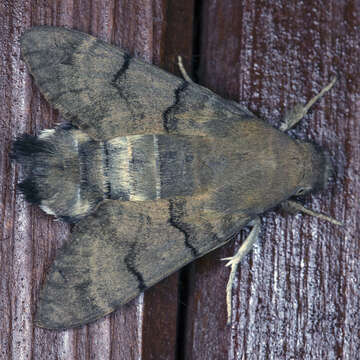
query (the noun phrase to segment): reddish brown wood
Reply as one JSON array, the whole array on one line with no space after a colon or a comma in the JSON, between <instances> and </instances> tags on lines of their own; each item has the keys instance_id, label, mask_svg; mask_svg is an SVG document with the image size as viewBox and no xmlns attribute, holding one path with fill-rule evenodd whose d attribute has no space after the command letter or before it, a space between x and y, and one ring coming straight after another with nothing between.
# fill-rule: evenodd
<instances>
[{"instance_id":1,"label":"reddish brown wood","mask_svg":"<svg viewBox=\"0 0 360 360\"><path fill-rule=\"evenodd\" d=\"M233 295L234 316L231 326L226 326L225 289L228 273L219 259L231 255L239 247L240 239L196 262L193 281L190 290L187 336L186 359L352 359L359 358L360 304L359 282L360 258L359 225L360 169L359 47L360 3L356 1L300 2L285 1L269 2L222 0L204 0L202 6L201 61L199 71L200 82L228 98L239 100L261 117L277 125L286 108L299 101L304 102L325 85L333 74L339 74L339 79L334 89L314 107L312 112L294 131L299 137L309 139L327 148L332 156L336 172L336 179L326 192L312 196L306 203L309 207L326 212L345 222L345 227L336 227L303 215L281 217L276 212L264 217L261 241L240 267Z\"/></svg>"},{"instance_id":2,"label":"reddish brown wood","mask_svg":"<svg viewBox=\"0 0 360 360\"><path fill-rule=\"evenodd\" d=\"M19 168L11 164L8 157L11 139L25 131L36 132L61 120L39 93L20 58L19 38L25 28L41 24L64 25L96 35L175 73L175 55L182 54L189 70L193 43L194 1L146 0L92 0L34 1L6 0L0 2L0 134L1 142L0 165L0 247L0 359L175 359L177 336L181 345L180 353L183 359L356 359L360 350L359 291L360 258L359 225L360 169L359 46L360 4L357 0L317 2L261 2L253 0L203 0L200 4L200 47L195 54L200 63L198 75L201 82L225 97L240 101L261 117L277 125L286 107L290 107L297 101L306 101L327 82L334 73L339 73L339 80L332 92L319 102L294 132L301 138L308 138L329 149L337 172L336 179L328 191L308 198L307 205L330 214L346 223L343 229L301 215L283 217L271 212L263 221L263 231L260 243L241 265L233 295L234 316L232 326L226 327L225 286L229 272L218 259L232 254L241 242L240 238L191 265L185 329L177 329L178 303L178 274L174 275L110 316L91 325L78 329L60 332L33 328L32 319L39 287L58 247L67 239L69 231L67 226L50 218L38 209L27 205L14 187L22 176Z\"/></svg>"}]
</instances>

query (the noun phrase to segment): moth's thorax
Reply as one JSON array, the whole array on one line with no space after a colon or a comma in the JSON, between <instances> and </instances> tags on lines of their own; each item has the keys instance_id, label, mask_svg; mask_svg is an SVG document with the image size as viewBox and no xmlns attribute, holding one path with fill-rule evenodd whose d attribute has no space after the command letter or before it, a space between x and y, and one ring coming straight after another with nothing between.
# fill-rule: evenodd
<instances>
[{"instance_id":1,"label":"moth's thorax","mask_svg":"<svg viewBox=\"0 0 360 360\"><path fill-rule=\"evenodd\" d=\"M211 144L211 151L202 153L202 159L206 169L210 169L208 187L216 189L213 195L210 207L216 208L219 213L235 213L240 212L250 216L262 213L295 194L300 185L306 171L307 155L295 140L283 133L259 120L253 119L238 122L233 137L212 139Z\"/></svg>"}]
</instances>

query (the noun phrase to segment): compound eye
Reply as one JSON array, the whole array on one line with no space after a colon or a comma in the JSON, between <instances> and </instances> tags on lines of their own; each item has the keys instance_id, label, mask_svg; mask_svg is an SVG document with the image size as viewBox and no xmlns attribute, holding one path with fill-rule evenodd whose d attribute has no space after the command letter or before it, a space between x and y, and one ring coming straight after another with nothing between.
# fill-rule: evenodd
<instances>
[{"instance_id":1,"label":"compound eye","mask_svg":"<svg viewBox=\"0 0 360 360\"><path fill-rule=\"evenodd\" d=\"M300 196L304 195L307 191L307 189L305 188L299 188L296 193L296 196Z\"/></svg>"}]
</instances>

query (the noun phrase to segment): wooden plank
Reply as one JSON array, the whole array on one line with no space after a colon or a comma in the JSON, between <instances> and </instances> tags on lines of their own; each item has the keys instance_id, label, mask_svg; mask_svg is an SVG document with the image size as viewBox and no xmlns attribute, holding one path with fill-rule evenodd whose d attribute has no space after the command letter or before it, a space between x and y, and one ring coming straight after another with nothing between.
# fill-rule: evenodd
<instances>
[{"instance_id":1,"label":"wooden plank","mask_svg":"<svg viewBox=\"0 0 360 360\"><path fill-rule=\"evenodd\" d=\"M240 267L233 298L234 316L231 328L225 325L225 289L228 273L219 259L231 255L240 244L241 239L197 262L190 269L189 299L186 305L187 319L182 335L177 333L176 314L178 310L178 279L175 275L107 318L81 329L59 332L32 328L32 317L40 283L59 246L67 239L69 229L64 224L55 222L36 208L26 205L14 186L22 176L18 168L10 164L8 157L11 139L26 130L34 133L40 129L53 126L60 118L41 97L20 60L18 38L25 28L39 24L66 25L97 35L174 72L174 56L180 54L190 61L192 42L193 2L153 1L101 1L69 0L38 3L18 0L0 2L0 55L1 59L0 124L1 147L0 160L1 201L0 302L0 357L6 359L171 359L176 357L176 336L181 344L179 359L305 358L354 359L358 354L359 308L359 208L359 87L358 46L359 6L356 1L331 1L321 4L289 3L263 4L250 0L244 2L203 0L201 4L201 31L199 76L201 83L228 98L241 101L261 117L276 125L284 111L298 100L305 101L323 86L335 71L341 76L335 89L321 101L295 132L299 137L311 139L329 149L337 172L336 179L327 193L313 195L306 203L313 208L326 212L346 222L346 228L337 228L302 215L281 217L272 212L264 219L262 241Z\"/></svg>"},{"instance_id":2,"label":"wooden plank","mask_svg":"<svg viewBox=\"0 0 360 360\"><path fill-rule=\"evenodd\" d=\"M359 357L360 301L359 289L360 259L359 225L360 170L359 45L360 5L358 1L299 2L282 1L278 2L203 0L201 11L201 29L199 78L201 83L227 98L239 100L262 118L277 126L285 110L300 101L304 102L317 92L337 73L340 77L334 89L315 105L312 111L293 132L300 138L316 142L329 150L336 170L335 179L327 191L306 198L306 206L325 212L346 223L345 227L337 227L303 215L282 217L273 211L263 219L263 229L260 242L240 266L233 295L234 314L231 326L226 327L225 287L229 271L223 265L219 258L231 256L241 243L243 237L196 262L189 290L185 359L354 359Z\"/></svg>"},{"instance_id":3,"label":"wooden plank","mask_svg":"<svg viewBox=\"0 0 360 360\"><path fill-rule=\"evenodd\" d=\"M171 71L176 71L175 56L182 54L188 67L191 59L192 46L193 0L186 1L181 4L166 0L130 0L118 1L112 0L98 1L73 0L35 2L14 0L0 3L1 98L0 102L1 126L0 130L1 146L0 180L1 184L1 243L0 264L1 268L0 313L1 320L0 333L0 357L4 359L157 359L174 359L176 350L178 294L178 275L174 275L110 316L95 323L78 329L59 332L33 328L32 320L39 288L48 267L54 258L56 251L68 238L69 228L63 223L54 221L37 208L27 205L14 186L23 175L18 167L10 163L8 156L11 140L24 131L35 133L44 128L52 127L61 120L59 114L52 110L34 85L20 57L19 38L26 28L42 24L66 26L87 32L118 45L129 51Z\"/></svg>"}]
</instances>

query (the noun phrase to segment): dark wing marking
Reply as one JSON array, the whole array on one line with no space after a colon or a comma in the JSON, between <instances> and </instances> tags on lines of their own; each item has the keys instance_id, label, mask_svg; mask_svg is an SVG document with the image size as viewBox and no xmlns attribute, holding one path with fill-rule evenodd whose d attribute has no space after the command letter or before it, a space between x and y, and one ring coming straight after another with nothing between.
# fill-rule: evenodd
<instances>
[{"instance_id":1,"label":"dark wing marking","mask_svg":"<svg viewBox=\"0 0 360 360\"><path fill-rule=\"evenodd\" d=\"M55 107L60 110L65 118L86 131L92 138L100 140L135 134L172 133L194 135L214 134L219 136L231 133L233 122L243 118L253 117L253 115L236 103L221 98L209 90L195 84L190 84L179 78L141 60L132 58L121 50L91 36L77 31L54 27L43 26L33 28L24 34L21 40L22 54L37 84L48 101Z\"/></svg>"},{"instance_id":2,"label":"dark wing marking","mask_svg":"<svg viewBox=\"0 0 360 360\"><path fill-rule=\"evenodd\" d=\"M205 217L194 218L192 223L187 223L190 209L195 209L190 198L177 204L175 199L171 205L167 200L136 202L113 201L102 204L94 214L81 221L75 226L72 238L59 252L51 268L45 285L41 292L36 319L38 326L49 328L65 328L77 326L93 321L113 311L133 298L142 291L158 282L197 257L221 245L246 222L244 217L234 217L229 223L229 218L210 220Z\"/></svg>"}]
</instances>

